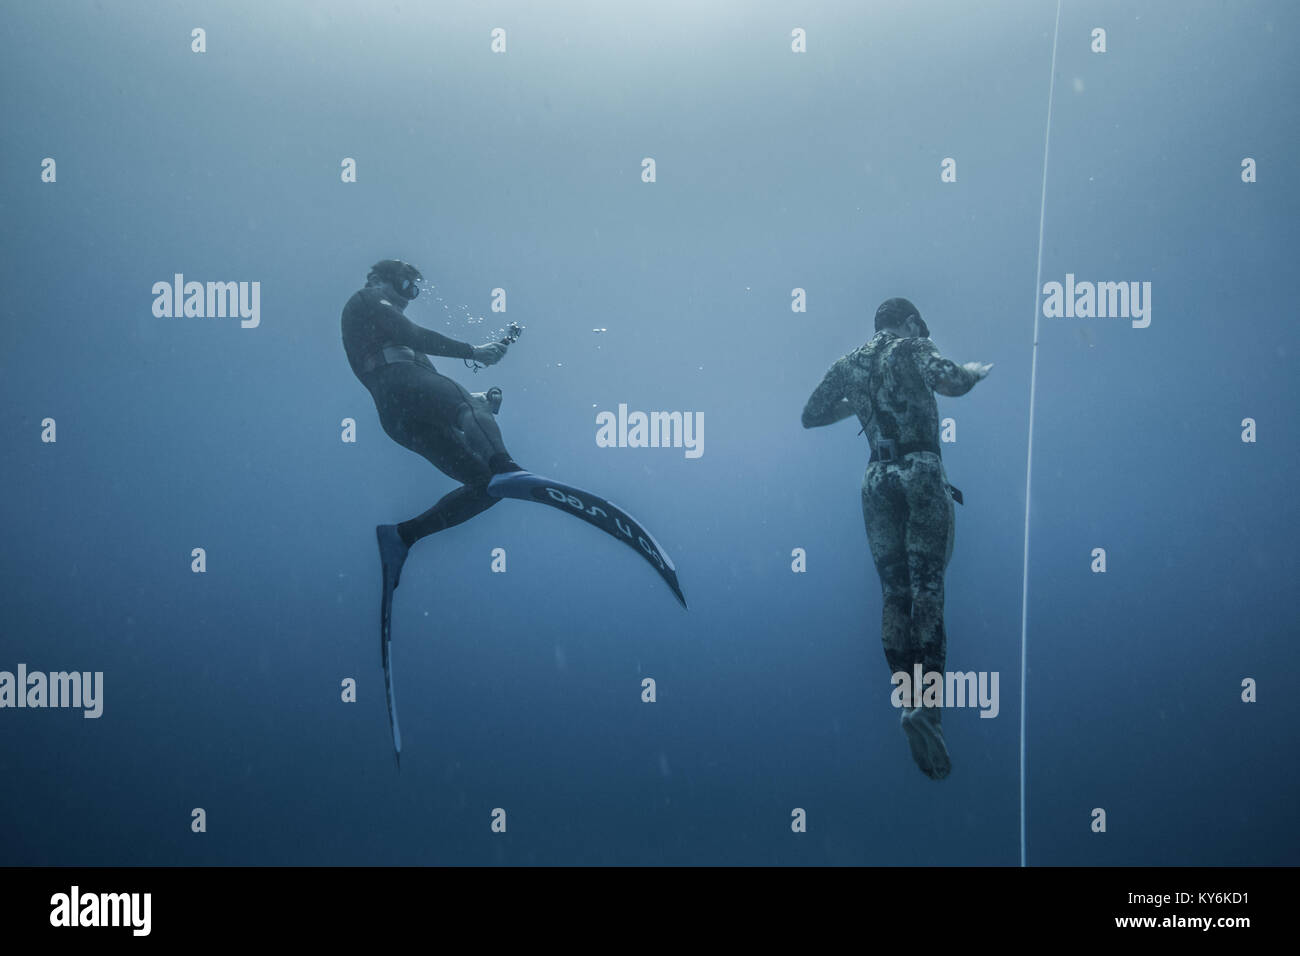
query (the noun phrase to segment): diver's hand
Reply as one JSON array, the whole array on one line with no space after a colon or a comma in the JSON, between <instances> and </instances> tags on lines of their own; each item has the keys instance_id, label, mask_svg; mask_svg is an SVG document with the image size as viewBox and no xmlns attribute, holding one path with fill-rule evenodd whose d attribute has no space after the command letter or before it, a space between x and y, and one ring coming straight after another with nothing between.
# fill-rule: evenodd
<instances>
[{"instance_id":1,"label":"diver's hand","mask_svg":"<svg viewBox=\"0 0 1300 956\"><path fill-rule=\"evenodd\" d=\"M986 377L989 371L993 367L993 363L968 362L963 364L963 368L976 376L977 381L981 380Z\"/></svg>"},{"instance_id":2,"label":"diver's hand","mask_svg":"<svg viewBox=\"0 0 1300 956\"><path fill-rule=\"evenodd\" d=\"M491 343L486 345L474 347L473 351L472 360L486 366L490 366L499 362L506 355L507 345L500 343Z\"/></svg>"}]
</instances>

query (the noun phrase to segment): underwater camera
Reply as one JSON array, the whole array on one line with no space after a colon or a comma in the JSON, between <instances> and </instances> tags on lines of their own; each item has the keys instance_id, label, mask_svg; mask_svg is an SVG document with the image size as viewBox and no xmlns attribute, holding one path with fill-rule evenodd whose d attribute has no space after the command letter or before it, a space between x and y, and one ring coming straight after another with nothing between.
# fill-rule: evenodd
<instances>
[{"instance_id":1,"label":"underwater camera","mask_svg":"<svg viewBox=\"0 0 1300 956\"><path fill-rule=\"evenodd\" d=\"M498 340L499 344L508 346L516 342L521 335L524 327L512 321L506 328L504 337ZM472 359L465 359L464 364L473 371L476 372L484 366Z\"/></svg>"}]
</instances>

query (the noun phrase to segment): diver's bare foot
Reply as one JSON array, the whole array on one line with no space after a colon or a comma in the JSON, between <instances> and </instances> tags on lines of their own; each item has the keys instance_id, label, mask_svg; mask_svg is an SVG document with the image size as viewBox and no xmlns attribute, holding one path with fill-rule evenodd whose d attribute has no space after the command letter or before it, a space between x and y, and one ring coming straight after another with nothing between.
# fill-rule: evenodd
<instances>
[{"instance_id":1,"label":"diver's bare foot","mask_svg":"<svg viewBox=\"0 0 1300 956\"><path fill-rule=\"evenodd\" d=\"M938 714L929 712L924 708L918 708L912 712L909 722L913 731L923 740L927 755L927 762L930 768L927 774L933 779L940 780L946 778L951 773L951 760L943 736Z\"/></svg>"},{"instance_id":2,"label":"diver's bare foot","mask_svg":"<svg viewBox=\"0 0 1300 956\"><path fill-rule=\"evenodd\" d=\"M900 721L900 725L908 741L914 761L926 776L934 776L929 755L929 748L924 735L919 727L913 726L912 716L916 709L910 709L903 706Z\"/></svg>"}]
</instances>

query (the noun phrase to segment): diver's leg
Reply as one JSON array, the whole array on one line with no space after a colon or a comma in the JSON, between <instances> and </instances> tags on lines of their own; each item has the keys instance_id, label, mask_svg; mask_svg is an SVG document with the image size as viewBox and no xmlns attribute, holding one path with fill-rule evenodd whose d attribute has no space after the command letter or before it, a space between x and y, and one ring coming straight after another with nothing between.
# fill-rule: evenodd
<instances>
[{"instance_id":1,"label":"diver's leg","mask_svg":"<svg viewBox=\"0 0 1300 956\"><path fill-rule=\"evenodd\" d=\"M955 515L940 459L928 452L910 456L899 473L908 503L906 545L912 602L912 621L918 643L923 673L946 673L946 631L944 623L944 574L952 553L955 531ZM912 714L911 721L927 735L934 778L940 779L948 775L951 763L941 731L942 701L938 707L924 707Z\"/></svg>"},{"instance_id":2,"label":"diver's leg","mask_svg":"<svg viewBox=\"0 0 1300 956\"><path fill-rule=\"evenodd\" d=\"M455 426L474 455L484 462L491 474L522 470L513 460L504 445L504 441L489 402L478 398L458 386L463 394L463 399L457 409Z\"/></svg>"},{"instance_id":3,"label":"diver's leg","mask_svg":"<svg viewBox=\"0 0 1300 956\"><path fill-rule=\"evenodd\" d=\"M906 503L893 466L877 463L868 466L862 489L863 514L872 555L882 585L882 644L891 675L905 672L910 682L913 678L913 665L921 659L911 618L912 594L908 578L908 559L905 534L907 520ZM926 776L933 776L928 738L912 725L910 718L915 708L910 699L904 698L899 724L907 739L914 761Z\"/></svg>"},{"instance_id":4,"label":"diver's leg","mask_svg":"<svg viewBox=\"0 0 1300 956\"><path fill-rule=\"evenodd\" d=\"M484 484L461 486L443 497L431 508L419 516L396 525L396 531L401 540L408 548L420 539L464 522L497 503L500 499L487 495Z\"/></svg>"},{"instance_id":5,"label":"diver's leg","mask_svg":"<svg viewBox=\"0 0 1300 956\"><path fill-rule=\"evenodd\" d=\"M954 507L946 487L941 464L936 455L911 455L911 467L900 471L908 503L908 518L906 528L906 548L912 603L912 615L920 644L921 660L925 670L943 673L946 662L946 634L944 626L945 571L952 554L955 532Z\"/></svg>"},{"instance_id":6,"label":"diver's leg","mask_svg":"<svg viewBox=\"0 0 1300 956\"><path fill-rule=\"evenodd\" d=\"M472 447L457 424L468 402L481 406L483 415L492 418L488 401L476 399L454 382L428 368L407 362L382 368L367 384L374 398L384 431L395 441L425 458L442 472L468 486L453 491L423 515L399 525L379 525L376 530L383 574L383 613L386 620L409 548L419 538L462 522L496 503L485 494L486 483L494 473L488 459Z\"/></svg>"},{"instance_id":7,"label":"diver's leg","mask_svg":"<svg viewBox=\"0 0 1300 956\"><path fill-rule=\"evenodd\" d=\"M912 594L908 578L908 558L905 542L906 512L905 503L895 477L884 464L869 465L862 486L862 509L870 551L882 586L882 644L891 675L903 671L911 675L913 662L920 659L913 642L910 620L912 611Z\"/></svg>"},{"instance_id":8,"label":"diver's leg","mask_svg":"<svg viewBox=\"0 0 1300 956\"><path fill-rule=\"evenodd\" d=\"M396 442L422 456L441 471L462 484L486 483L494 474L518 469L506 449L492 411L492 397L475 397L456 382L425 367L408 362L386 367L367 383L374 397L384 431Z\"/></svg>"},{"instance_id":9,"label":"diver's leg","mask_svg":"<svg viewBox=\"0 0 1300 956\"><path fill-rule=\"evenodd\" d=\"M520 470L506 448L489 399L471 394L454 380L427 371L422 379L424 410L420 415L408 417L407 430L412 440L402 443L423 456L446 474L468 485L484 483L496 474Z\"/></svg>"},{"instance_id":10,"label":"diver's leg","mask_svg":"<svg viewBox=\"0 0 1300 956\"><path fill-rule=\"evenodd\" d=\"M485 483L464 485L446 495L434 506L419 516L396 525L380 525L376 529L384 578L385 608L400 580L400 574L410 547L422 538L462 523L497 503L499 499L487 495Z\"/></svg>"}]
</instances>

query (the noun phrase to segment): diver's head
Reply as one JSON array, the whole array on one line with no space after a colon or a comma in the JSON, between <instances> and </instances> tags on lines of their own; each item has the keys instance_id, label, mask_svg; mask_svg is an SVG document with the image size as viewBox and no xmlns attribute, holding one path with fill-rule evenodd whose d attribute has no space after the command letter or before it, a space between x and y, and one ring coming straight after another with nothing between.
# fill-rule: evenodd
<instances>
[{"instance_id":1,"label":"diver's head","mask_svg":"<svg viewBox=\"0 0 1300 956\"><path fill-rule=\"evenodd\" d=\"M878 308L875 315L875 328L877 332L887 329L903 337L929 337L929 331L917 308L908 299L897 297L885 300Z\"/></svg>"},{"instance_id":2,"label":"diver's head","mask_svg":"<svg viewBox=\"0 0 1300 956\"><path fill-rule=\"evenodd\" d=\"M367 286L385 285L395 295L408 302L419 295L419 282L422 278L420 271L412 265L403 261L394 259L385 259L372 266L367 278Z\"/></svg>"}]
</instances>

